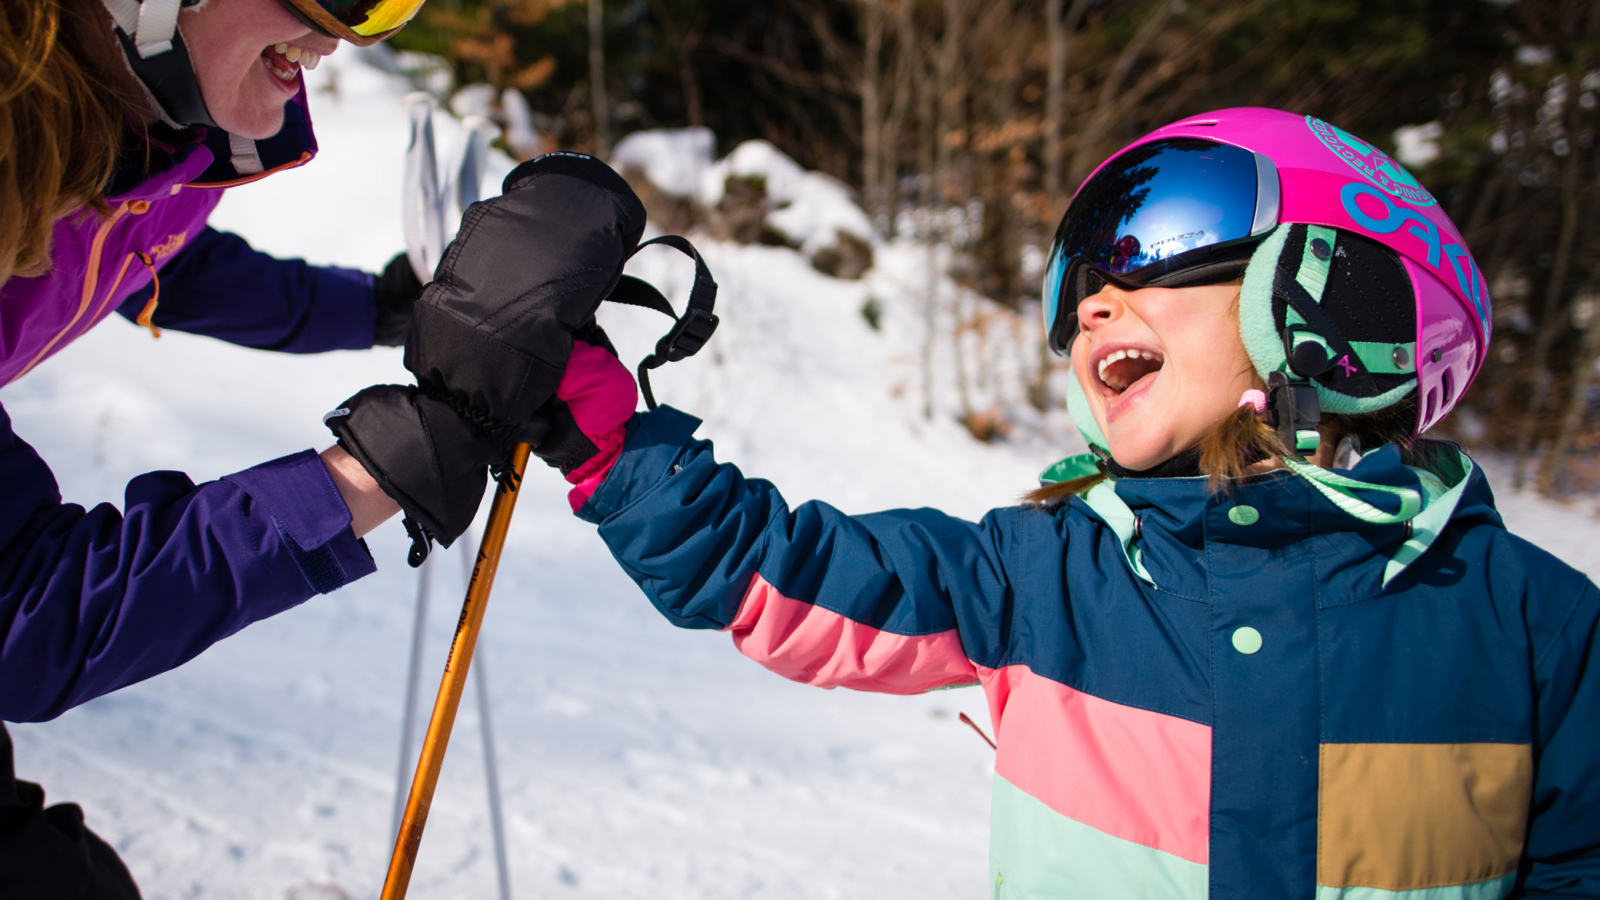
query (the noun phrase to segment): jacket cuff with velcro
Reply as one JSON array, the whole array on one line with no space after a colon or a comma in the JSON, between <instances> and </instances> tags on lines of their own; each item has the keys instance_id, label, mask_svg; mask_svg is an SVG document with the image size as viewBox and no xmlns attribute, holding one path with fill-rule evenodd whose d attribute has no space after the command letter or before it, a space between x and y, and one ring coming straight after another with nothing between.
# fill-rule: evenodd
<instances>
[{"instance_id":1,"label":"jacket cuff with velcro","mask_svg":"<svg viewBox=\"0 0 1600 900\"><path fill-rule=\"evenodd\" d=\"M246 492L270 516L286 551L315 593L328 593L376 570L376 566L364 543L352 532L350 512L317 453L308 450L287 456L223 477Z\"/></svg>"},{"instance_id":2,"label":"jacket cuff with velcro","mask_svg":"<svg viewBox=\"0 0 1600 900\"><path fill-rule=\"evenodd\" d=\"M701 420L668 406L661 406L651 412L635 414L628 424L628 433L622 452L601 484L589 499L576 513L581 519L597 525L638 500L672 474Z\"/></svg>"}]
</instances>

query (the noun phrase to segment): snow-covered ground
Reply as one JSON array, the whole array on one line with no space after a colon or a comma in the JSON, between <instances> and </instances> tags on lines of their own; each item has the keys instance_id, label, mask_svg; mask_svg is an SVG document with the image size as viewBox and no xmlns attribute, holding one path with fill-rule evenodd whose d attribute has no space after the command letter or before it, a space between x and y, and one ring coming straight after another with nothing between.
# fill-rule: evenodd
<instances>
[{"instance_id":1,"label":"snow-covered ground","mask_svg":"<svg viewBox=\"0 0 1600 900\"><path fill-rule=\"evenodd\" d=\"M970 688L909 699L813 690L762 672L720 635L677 631L658 618L587 526L568 515L561 479L535 471L523 493L479 646L491 685L515 897L640 898L978 897L984 891L991 750L956 718L963 711L988 726L981 693ZM375 576L240 633L181 669L83 706L50 723L14 726L19 776L44 783L51 799L81 802L91 824L120 850L148 898L375 898L387 864L405 667L417 584L398 523L368 538L381 569ZM658 371L657 397L703 417L721 456L781 485L794 501L820 496L850 511L925 504L971 517L1014 500L1049 461L1079 449L1059 415L1039 421L1008 444L979 445L955 422L947 380L933 421L922 418L918 356L927 253L895 244L878 248L878 267L861 283L829 280L788 249L701 244L720 285L721 330L702 357ZM69 501L118 501L125 480L148 469L179 469L202 481L329 440L319 415L367 383L407 380L398 349L291 359L168 332L161 340L114 319L0 394L18 429L53 465ZM322 153L315 164L230 193L213 221L278 254L376 269L401 248L399 181L406 128L399 81L353 62L347 48L311 76ZM475 701L469 696L460 716L411 889L416 898L490 898L496 895ZM1596 522L1584 511L1514 496L1504 503L1512 527L1597 576ZM423 691L431 699L463 583L459 555L436 555ZM627 359L642 356L666 324L651 313L623 308L602 314ZM643 254L631 271L683 291L690 275L682 256ZM859 311L870 296L883 307L882 331L870 329ZM441 145L447 157L458 130L441 115Z\"/></svg>"}]
</instances>

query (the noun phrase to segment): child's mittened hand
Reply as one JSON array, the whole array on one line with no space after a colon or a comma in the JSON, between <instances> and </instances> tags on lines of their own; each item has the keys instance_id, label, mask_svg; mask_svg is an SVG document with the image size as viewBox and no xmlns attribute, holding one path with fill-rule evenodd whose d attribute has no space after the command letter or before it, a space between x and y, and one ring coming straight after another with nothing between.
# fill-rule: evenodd
<instances>
[{"instance_id":1,"label":"child's mittened hand","mask_svg":"<svg viewBox=\"0 0 1600 900\"><path fill-rule=\"evenodd\" d=\"M534 447L534 452L549 465L557 467L574 487L568 500L574 512L582 507L604 479L621 452L626 434L626 426L637 405L637 389L632 375L609 350L575 340L571 357L554 396L540 412L550 423L549 431Z\"/></svg>"}]
</instances>

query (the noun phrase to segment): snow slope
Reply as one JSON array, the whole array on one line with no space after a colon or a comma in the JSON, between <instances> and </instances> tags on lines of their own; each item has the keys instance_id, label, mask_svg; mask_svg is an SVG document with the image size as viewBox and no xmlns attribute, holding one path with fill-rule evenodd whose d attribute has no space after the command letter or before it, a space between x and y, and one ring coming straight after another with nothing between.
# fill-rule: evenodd
<instances>
[{"instance_id":1,"label":"snow slope","mask_svg":"<svg viewBox=\"0 0 1600 900\"><path fill-rule=\"evenodd\" d=\"M988 727L981 693L971 688L908 699L815 690L788 683L738 656L724 635L676 631L659 618L617 568L590 528L568 515L560 478L541 471L529 475L487 617L480 662L489 672L516 897L696 898L975 897L984 891L991 750L955 718L964 711ZM403 565L405 538L394 522L368 539L381 567L377 575L240 633L182 669L83 706L50 723L15 726L19 776L43 782L52 799L83 803L90 823L122 852L148 898L375 898L387 863L404 673L418 576ZM821 496L850 511L926 504L971 517L1014 500L1045 464L1079 448L1057 414L1008 445L977 445L953 420L949 385L942 385L933 421L921 418L917 361L926 252L890 244L865 282L839 282L818 274L791 250L701 244L721 287L722 329L702 357L661 370L654 382L662 400L702 416L721 456L782 485L793 502ZM319 415L368 383L406 380L398 349L290 359L169 332L160 340L115 319L0 393L18 431L50 460L70 501L117 500L128 477L155 468L181 469L200 481L329 440ZM323 153L313 165L230 193L213 221L279 254L375 269L401 248L398 182L405 139L401 81L358 64L347 47L311 76ZM475 701L464 703L411 888L415 898L495 897ZM1508 505L1512 527L1598 575L1588 516L1516 497ZM459 555L436 555L423 692L431 698L463 585ZM642 356L666 324L651 313L623 308L603 314L626 359ZM643 254L631 271L684 292L691 273L680 255ZM870 295L884 307L883 331L870 330L859 311ZM441 145L447 157L459 130L441 114Z\"/></svg>"}]
</instances>

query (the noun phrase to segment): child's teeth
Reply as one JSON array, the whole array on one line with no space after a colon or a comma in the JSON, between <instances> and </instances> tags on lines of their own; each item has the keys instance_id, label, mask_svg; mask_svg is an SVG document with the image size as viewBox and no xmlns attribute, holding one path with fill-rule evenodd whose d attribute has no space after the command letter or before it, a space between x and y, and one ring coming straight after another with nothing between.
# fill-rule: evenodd
<instances>
[{"instance_id":1,"label":"child's teeth","mask_svg":"<svg viewBox=\"0 0 1600 900\"><path fill-rule=\"evenodd\" d=\"M298 62L301 57L301 50L297 47L290 46L284 51L282 51L283 55L291 62Z\"/></svg>"},{"instance_id":2,"label":"child's teeth","mask_svg":"<svg viewBox=\"0 0 1600 900\"><path fill-rule=\"evenodd\" d=\"M320 62L321 56L315 52L307 50L302 52L300 61L303 68L308 69L315 69Z\"/></svg>"},{"instance_id":3,"label":"child's teeth","mask_svg":"<svg viewBox=\"0 0 1600 900\"><path fill-rule=\"evenodd\" d=\"M289 47L290 46L286 43L281 42L274 45L273 49L280 54L285 54Z\"/></svg>"}]
</instances>

